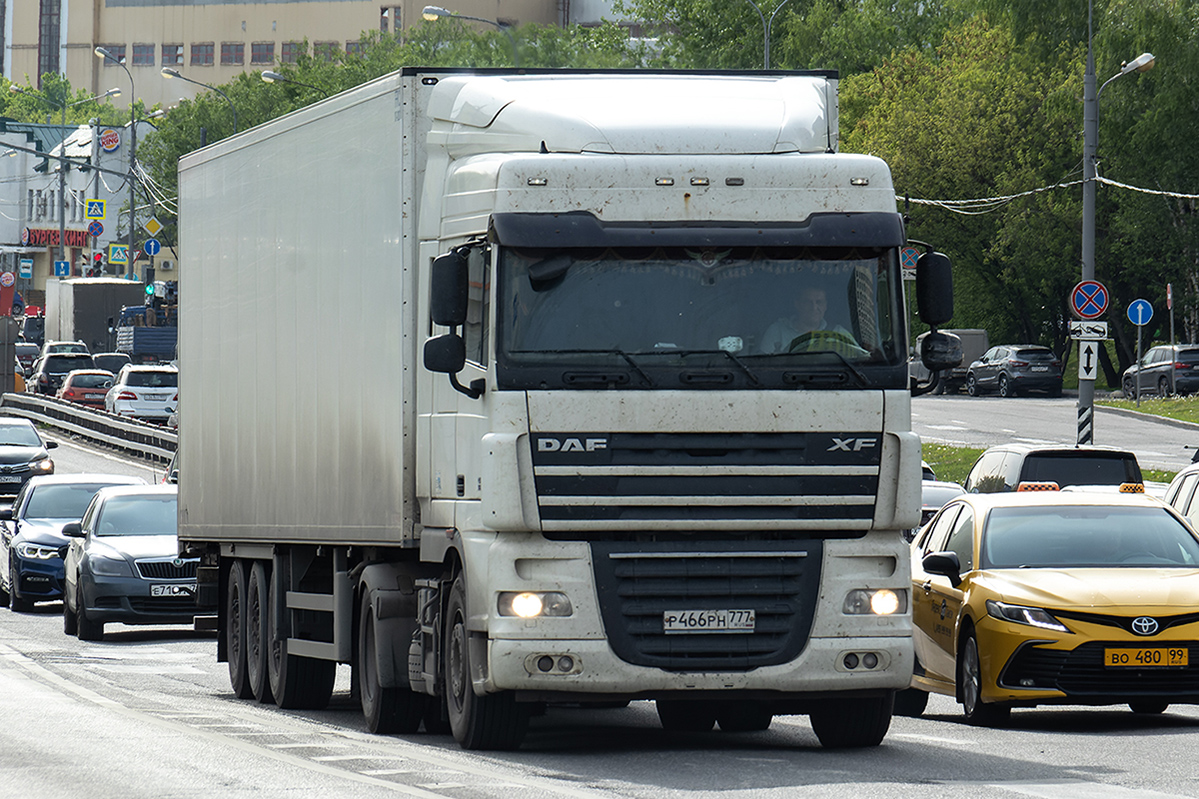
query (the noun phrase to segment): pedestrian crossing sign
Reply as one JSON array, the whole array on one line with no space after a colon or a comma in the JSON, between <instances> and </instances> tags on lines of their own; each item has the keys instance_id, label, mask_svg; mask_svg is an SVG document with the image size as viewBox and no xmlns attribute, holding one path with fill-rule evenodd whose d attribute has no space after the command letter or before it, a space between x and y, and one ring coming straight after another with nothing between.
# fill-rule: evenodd
<instances>
[{"instance_id":1,"label":"pedestrian crossing sign","mask_svg":"<svg viewBox=\"0 0 1199 799\"><path fill-rule=\"evenodd\" d=\"M105 219L106 211L106 200L86 200L85 217L90 220L101 220Z\"/></svg>"},{"instance_id":2,"label":"pedestrian crossing sign","mask_svg":"<svg viewBox=\"0 0 1199 799\"><path fill-rule=\"evenodd\" d=\"M117 265L125 265L129 263L128 254L128 247L124 244L109 244L108 264Z\"/></svg>"}]
</instances>

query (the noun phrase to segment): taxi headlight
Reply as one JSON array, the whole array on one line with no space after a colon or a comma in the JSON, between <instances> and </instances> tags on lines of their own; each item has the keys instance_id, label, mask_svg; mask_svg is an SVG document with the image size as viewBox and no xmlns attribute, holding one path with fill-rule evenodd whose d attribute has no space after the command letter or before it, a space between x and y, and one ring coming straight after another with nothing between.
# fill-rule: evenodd
<instances>
[{"instance_id":1,"label":"taxi headlight","mask_svg":"<svg viewBox=\"0 0 1199 799\"><path fill-rule=\"evenodd\" d=\"M907 608L906 591L883 588L885 589L857 589L852 591L847 595L843 604L843 613L850 615L877 615L881 616L892 615L905 612Z\"/></svg>"},{"instance_id":2,"label":"taxi headlight","mask_svg":"<svg viewBox=\"0 0 1199 799\"><path fill-rule=\"evenodd\" d=\"M987 600L986 605L988 614L997 619L1060 632L1070 632L1069 628L1065 626L1046 610L1039 608L1007 604L994 600Z\"/></svg>"},{"instance_id":3,"label":"taxi headlight","mask_svg":"<svg viewBox=\"0 0 1199 799\"><path fill-rule=\"evenodd\" d=\"M573 609L569 598L562 592L501 592L498 601L498 612L500 616L513 616L523 618L534 618L542 616L564 617L572 615Z\"/></svg>"}]
</instances>

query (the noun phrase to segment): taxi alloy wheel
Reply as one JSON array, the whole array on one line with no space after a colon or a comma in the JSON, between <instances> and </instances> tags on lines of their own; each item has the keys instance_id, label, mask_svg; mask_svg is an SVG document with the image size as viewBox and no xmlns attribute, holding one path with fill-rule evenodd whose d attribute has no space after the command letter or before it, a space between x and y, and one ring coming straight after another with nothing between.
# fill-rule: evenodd
<instances>
[{"instance_id":1,"label":"taxi alloy wheel","mask_svg":"<svg viewBox=\"0 0 1199 799\"><path fill-rule=\"evenodd\" d=\"M959 658L959 684L964 714L968 722L977 726L999 726L1006 722L1010 715L1010 707L1006 706L984 703L981 698L982 688L981 664L975 635L971 632L966 636Z\"/></svg>"}]
</instances>

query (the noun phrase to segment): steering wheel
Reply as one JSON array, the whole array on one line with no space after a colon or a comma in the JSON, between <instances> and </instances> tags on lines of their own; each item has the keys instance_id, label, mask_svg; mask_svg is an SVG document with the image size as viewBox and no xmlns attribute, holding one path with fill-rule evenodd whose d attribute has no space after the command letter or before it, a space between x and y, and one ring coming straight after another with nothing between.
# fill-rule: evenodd
<instances>
[{"instance_id":1,"label":"steering wheel","mask_svg":"<svg viewBox=\"0 0 1199 799\"><path fill-rule=\"evenodd\" d=\"M819 351L829 349L836 351L841 351L847 346L853 350L852 354L861 354L868 355L869 351L862 347L858 343L852 336L833 330L813 330L795 337L786 349L788 353Z\"/></svg>"}]
</instances>

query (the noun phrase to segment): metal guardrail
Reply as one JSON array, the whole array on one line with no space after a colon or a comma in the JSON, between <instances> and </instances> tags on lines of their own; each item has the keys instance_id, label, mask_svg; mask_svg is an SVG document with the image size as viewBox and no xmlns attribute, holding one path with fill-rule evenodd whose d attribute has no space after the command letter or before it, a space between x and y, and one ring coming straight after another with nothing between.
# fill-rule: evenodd
<instances>
[{"instance_id":1,"label":"metal guardrail","mask_svg":"<svg viewBox=\"0 0 1199 799\"><path fill-rule=\"evenodd\" d=\"M177 446L178 436L174 430L161 426L117 416L103 411L91 409L72 403L31 393L5 393L0 396L0 415L20 416L65 432L82 439L152 462L168 463Z\"/></svg>"}]
</instances>

